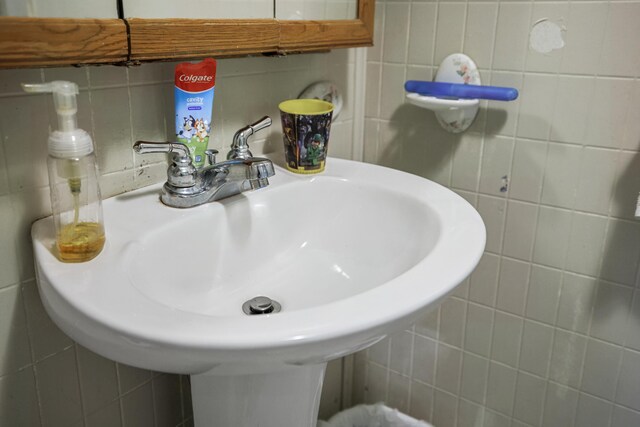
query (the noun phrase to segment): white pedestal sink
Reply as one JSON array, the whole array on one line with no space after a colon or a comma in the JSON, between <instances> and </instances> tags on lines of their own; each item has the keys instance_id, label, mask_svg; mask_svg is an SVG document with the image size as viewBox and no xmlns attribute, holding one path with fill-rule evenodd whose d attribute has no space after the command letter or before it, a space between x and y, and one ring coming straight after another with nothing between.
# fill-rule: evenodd
<instances>
[{"instance_id":1,"label":"white pedestal sink","mask_svg":"<svg viewBox=\"0 0 640 427\"><path fill-rule=\"evenodd\" d=\"M104 251L94 260L80 264L63 264L52 253L54 234L51 217L35 222L32 231L39 286L44 305L57 325L76 341L109 359L152 370L191 375L196 426L313 427L326 362L368 347L395 331L407 326L423 310L438 303L473 271L485 247L485 230L481 218L469 204L450 190L416 176L368 164L329 158L325 173L315 176L299 176L278 167L269 187L187 210L166 207L158 200L159 184L104 201L107 242ZM280 313L247 315L241 310L244 302L258 296L266 296L282 304Z\"/></svg>"}]
</instances>

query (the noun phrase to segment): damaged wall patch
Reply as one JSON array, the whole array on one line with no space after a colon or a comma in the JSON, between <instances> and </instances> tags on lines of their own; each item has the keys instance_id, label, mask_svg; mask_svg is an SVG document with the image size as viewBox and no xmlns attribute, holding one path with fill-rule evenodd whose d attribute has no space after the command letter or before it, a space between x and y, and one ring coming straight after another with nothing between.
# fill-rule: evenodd
<instances>
[{"instance_id":1,"label":"damaged wall patch","mask_svg":"<svg viewBox=\"0 0 640 427\"><path fill-rule=\"evenodd\" d=\"M545 54L557 49L561 49L564 45L563 34L564 28L552 21L546 18L544 18L534 23L530 33L530 45L531 49L537 52Z\"/></svg>"}]
</instances>

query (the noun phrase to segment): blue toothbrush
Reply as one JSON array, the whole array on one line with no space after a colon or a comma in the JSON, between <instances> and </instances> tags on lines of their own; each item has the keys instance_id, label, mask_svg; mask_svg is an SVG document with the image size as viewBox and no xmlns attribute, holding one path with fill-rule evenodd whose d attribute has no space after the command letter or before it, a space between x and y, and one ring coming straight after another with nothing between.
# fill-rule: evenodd
<instances>
[{"instance_id":1,"label":"blue toothbrush","mask_svg":"<svg viewBox=\"0 0 640 427\"><path fill-rule=\"evenodd\" d=\"M421 95L445 98L482 99L505 101L510 101L515 100L518 96L518 90L514 88L491 86L473 85L450 83L409 80L405 84L405 90L408 92L413 92Z\"/></svg>"}]
</instances>

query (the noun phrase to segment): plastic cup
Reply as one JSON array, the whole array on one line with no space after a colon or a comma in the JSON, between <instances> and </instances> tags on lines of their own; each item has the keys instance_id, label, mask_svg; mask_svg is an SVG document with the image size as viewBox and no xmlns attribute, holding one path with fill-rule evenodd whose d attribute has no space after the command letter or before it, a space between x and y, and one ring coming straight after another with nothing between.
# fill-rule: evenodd
<instances>
[{"instance_id":1,"label":"plastic cup","mask_svg":"<svg viewBox=\"0 0 640 427\"><path fill-rule=\"evenodd\" d=\"M324 172L326 160L332 118L333 104L325 101L314 99L297 99L280 102L279 107L281 116L286 165L289 170L296 173L309 174Z\"/></svg>"}]
</instances>

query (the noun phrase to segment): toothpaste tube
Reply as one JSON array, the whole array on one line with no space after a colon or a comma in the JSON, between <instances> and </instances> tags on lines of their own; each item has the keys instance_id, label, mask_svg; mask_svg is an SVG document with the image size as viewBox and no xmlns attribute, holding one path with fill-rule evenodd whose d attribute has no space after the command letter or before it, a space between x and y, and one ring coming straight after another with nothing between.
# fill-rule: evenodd
<instances>
[{"instance_id":1,"label":"toothpaste tube","mask_svg":"<svg viewBox=\"0 0 640 427\"><path fill-rule=\"evenodd\" d=\"M175 100L176 140L184 144L189 148L193 163L196 168L204 167L205 152L207 148L212 127L211 123L215 86L216 61L210 57L198 63L179 63L175 69L175 81L174 96Z\"/></svg>"}]
</instances>

